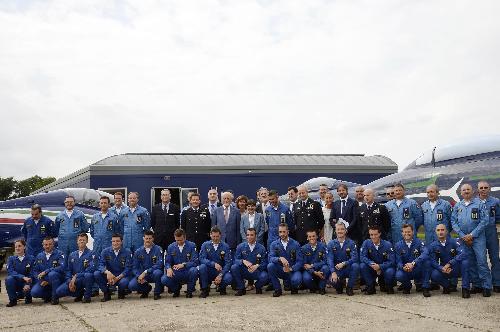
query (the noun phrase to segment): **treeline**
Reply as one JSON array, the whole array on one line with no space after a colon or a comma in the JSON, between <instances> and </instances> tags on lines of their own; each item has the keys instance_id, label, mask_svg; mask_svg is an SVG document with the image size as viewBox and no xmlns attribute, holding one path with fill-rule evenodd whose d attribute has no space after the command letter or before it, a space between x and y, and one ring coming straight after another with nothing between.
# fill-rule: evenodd
<instances>
[{"instance_id":1,"label":"treeline","mask_svg":"<svg viewBox=\"0 0 500 332\"><path fill-rule=\"evenodd\" d=\"M18 181L11 177L4 178L0 177L0 201L5 200L28 196L32 192L46 185L55 181L57 179L54 177L47 177L43 178L37 175Z\"/></svg>"}]
</instances>

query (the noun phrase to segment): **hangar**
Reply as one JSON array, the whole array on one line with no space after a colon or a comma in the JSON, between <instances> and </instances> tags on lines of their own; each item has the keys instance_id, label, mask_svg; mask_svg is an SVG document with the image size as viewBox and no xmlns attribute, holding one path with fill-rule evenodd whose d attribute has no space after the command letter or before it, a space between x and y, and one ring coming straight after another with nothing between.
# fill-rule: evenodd
<instances>
[{"instance_id":1,"label":"hangar","mask_svg":"<svg viewBox=\"0 0 500 332\"><path fill-rule=\"evenodd\" d=\"M139 204L149 208L160 201L160 191L167 187L172 193L172 201L181 206L185 205L189 191L200 192L202 202L206 202L206 194L210 188L216 188L220 191L230 189L237 195L243 194L254 199L257 190L262 186L277 190L282 195L290 185L298 185L314 177L329 177L345 181L365 184L382 177L397 172L398 168L397 164L387 157L379 155L367 156L360 154L216 154L212 153L202 154L146 153L129 153L108 157L64 177L34 192L39 193L57 189L78 187L101 190L111 193L120 191L126 194L132 191L138 192L140 196Z\"/></svg>"}]
</instances>

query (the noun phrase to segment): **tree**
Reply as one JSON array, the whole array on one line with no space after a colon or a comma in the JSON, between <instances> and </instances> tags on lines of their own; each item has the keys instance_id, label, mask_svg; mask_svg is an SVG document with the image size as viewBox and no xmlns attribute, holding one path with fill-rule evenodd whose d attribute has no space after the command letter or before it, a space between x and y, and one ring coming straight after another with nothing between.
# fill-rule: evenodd
<instances>
[{"instance_id":1,"label":"tree","mask_svg":"<svg viewBox=\"0 0 500 332\"><path fill-rule=\"evenodd\" d=\"M0 201L2 200L6 200L13 197L15 188L17 181L13 179L13 177L4 178L0 177Z\"/></svg>"},{"instance_id":2,"label":"tree","mask_svg":"<svg viewBox=\"0 0 500 332\"><path fill-rule=\"evenodd\" d=\"M27 196L32 192L56 180L57 179L53 177L49 177L43 178L37 175L31 177L17 182L15 189L15 198Z\"/></svg>"}]
</instances>

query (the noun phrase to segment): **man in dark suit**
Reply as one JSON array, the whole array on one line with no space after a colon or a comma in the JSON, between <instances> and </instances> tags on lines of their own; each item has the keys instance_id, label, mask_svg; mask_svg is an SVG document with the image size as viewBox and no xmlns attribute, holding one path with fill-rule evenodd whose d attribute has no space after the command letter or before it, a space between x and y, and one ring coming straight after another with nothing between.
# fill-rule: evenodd
<instances>
[{"instance_id":1,"label":"man in dark suit","mask_svg":"<svg viewBox=\"0 0 500 332\"><path fill-rule=\"evenodd\" d=\"M211 188L208 192L207 199L208 197L208 203L202 205L201 208L206 208L210 211L211 219L215 219L214 215L216 208L221 206L222 205L219 200L218 198L218 194L217 189L213 188Z\"/></svg>"},{"instance_id":2,"label":"man in dark suit","mask_svg":"<svg viewBox=\"0 0 500 332\"><path fill-rule=\"evenodd\" d=\"M315 201L308 197L308 189L304 186L298 186L298 200L293 207L293 218L295 222L296 229L295 230L295 238L301 245L305 245L308 241L307 236L307 231L316 231L317 236L320 236L321 231L323 230L324 222L324 218L320 202Z\"/></svg>"},{"instance_id":3,"label":"man in dark suit","mask_svg":"<svg viewBox=\"0 0 500 332\"><path fill-rule=\"evenodd\" d=\"M364 201L365 201L357 211L356 216L357 220L356 222L358 229L358 233L360 236L360 242L369 239L369 228L376 225L380 228L382 234L381 235L382 239L386 240L390 229L390 216L385 205L374 202L374 191L371 189L365 189L364 194Z\"/></svg>"},{"instance_id":4,"label":"man in dark suit","mask_svg":"<svg viewBox=\"0 0 500 332\"><path fill-rule=\"evenodd\" d=\"M203 243L208 240L211 227L211 217L208 208L200 208L200 195L197 193L193 193L190 198L190 206L186 209L182 211L181 218L181 228L185 230L187 240L195 243L198 251L200 250Z\"/></svg>"},{"instance_id":5,"label":"man in dark suit","mask_svg":"<svg viewBox=\"0 0 500 332\"><path fill-rule=\"evenodd\" d=\"M238 244L241 242L240 227L241 215L239 210L235 206L231 204L234 197L232 193L228 192L224 192L221 194L222 202L222 206L217 208L214 214L214 218L212 221L212 227L217 226L221 231L221 241L227 243L234 254Z\"/></svg>"},{"instance_id":6,"label":"man in dark suit","mask_svg":"<svg viewBox=\"0 0 500 332\"><path fill-rule=\"evenodd\" d=\"M355 218L358 205L356 201L348 196L348 187L342 183L337 188L337 194L339 195L340 199L334 202L330 217L329 219L332 227L335 227L336 222L342 219L348 223L347 231L348 237L358 243L360 238L357 225L356 224L356 218Z\"/></svg>"},{"instance_id":7,"label":"man in dark suit","mask_svg":"<svg viewBox=\"0 0 500 332\"><path fill-rule=\"evenodd\" d=\"M171 192L167 189L163 189L161 192L161 202L152 208L151 219L151 226L155 234L155 243L161 246L163 250L167 249L168 245L174 241L174 231L179 228L180 214L180 208L176 205L170 202L171 198Z\"/></svg>"}]
</instances>

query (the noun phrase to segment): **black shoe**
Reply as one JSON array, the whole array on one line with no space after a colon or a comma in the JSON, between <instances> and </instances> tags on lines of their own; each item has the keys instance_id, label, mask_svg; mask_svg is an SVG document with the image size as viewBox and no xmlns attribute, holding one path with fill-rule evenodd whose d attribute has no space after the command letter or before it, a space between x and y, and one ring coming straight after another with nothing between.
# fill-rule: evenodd
<instances>
[{"instance_id":1,"label":"black shoe","mask_svg":"<svg viewBox=\"0 0 500 332\"><path fill-rule=\"evenodd\" d=\"M74 302L81 302L83 298L83 296L77 296L76 298L75 296Z\"/></svg>"},{"instance_id":2,"label":"black shoe","mask_svg":"<svg viewBox=\"0 0 500 332\"><path fill-rule=\"evenodd\" d=\"M458 292L457 286L455 285L451 286L449 286L449 291L452 292Z\"/></svg>"},{"instance_id":3,"label":"black shoe","mask_svg":"<svg viewBox=\"0 0 500 332\"><path fill-rule=\"evenodd\" d=\"M146 298L148 298L149 294L149 292L145 292L141 294L140 297L141 299Z\"/></svg>"},{"instance_id":4,"label":"black shoe","mask_svg":"<svg viewBox=\"0 0 500 332\"><path fill-rule=\"evenodd\" d=\"M404 293L402 294L410 294L411 292L411 288L403 288L402 292Z\"/></svg>"},{"instance_id":5,"label":"black shoe","mask_svg":"<svg viewBox=\"0 0 500 332\"><path fill-rule=\"evenodd\" d=\"M193 297L192 292L186 292L186 293L185 297L188 298L192 298Z\"/></svg>"},{"instance_id":6,"label":"black shoe","mask_svg":"<svg viewBox=\"0 0 500 332\"><path fill-rule=\"evenodd\" d=\"M82 301L82 303L91 303L91 298L89 297L90 298L84 297Z\"/></svg>"},{"instance_id":7,"label":"black shoe","mask_svg":"<svg viewBox=\"0 0 500 332\"><path fill-rule=\"evenodd\" d=\"M118 299L125 299L125 292L118 292Z\"/></svg>"},{"instance_id":8,"label":"black shoe","mask_svg":"<svg viewBox=\"0 0 500 332\"><path fill-rule=\"evenodd\" d=\"M379 287L381 292L387 292L387 288L386 285L380 285Z\"/></svg>"},{"instance_id":9,"label":"black shoe","mask_svg":"<svg viewBox=\"0 0 500 332\"><path fill-rule=\"evenodd\" d=\"M156 300L157 300L161 299L161 295L159 294L154 294L154 295L153 299Z\"/></svg>"},{"instance_id":10,"label":"black shoe","mask_svg":"<svg viewBox=\"0 0 500 332\"><path fill-rule=\"evenodd\" d=\"M325 295L326 294L326 290L323 288L321 289L317 292L321 295Z\"/></svg>"},{"instance_id":11,"label":"black shoe","mask_svg":"<svg viewBox=\"0 0 500 332\"><path fill-rule=\"evenodd\" d=\"M313 294L317 293L317 290L314 288L313 288L309 290L309 293Z\"/></svg>"},{"instance_id":12,"label":"black shoe","mask_svg":"<svg viewBox=\"0 0 500 332\"><path fill-rule=\"evenodd\" d=\"M442 295L443 294L449 294L451 293L450 288L451 287L443 287Z\"/></svg>"},{"instance_id":13,"label":"black shoe","mask_svg":"<svg viewBox=\"0 0 500 332\"><path fill-rule=\"evenodd\" d=\"M25 300L25 304L31 304L32 302L32 298L30 297L26 297Z\"/></svg>"},{"instance_id":14,"label":"black shoe","mask_svg":"<svg viewBox=\"0 0 500 332\"><path fill-rule=\"evenodd\" d=\"M199 297L202 298L207 298L209 295L209 289L202 289L200 294Z\"/></svg>"},{"instance_id":15,"label":"black shoe","mask_svg":"<svg viewBox=\"0 0 500 332\"><path fill-rule=\"evenodd\" d=\"M17 305L17 301L12 301L14 302L8 302L10 303L6 304L6 307L13 307Z\"/></svg>"},{"instance_id":16,"label":"black shoe","mask_svg":"<svg viewBox=\"0 0 500 332\"><path fill-rule=\"evenodd\" d=\"M481 293L483 292L483 288L474 286L470 291L470 294L474 294Z\"/></svg>"},{"instance_id":17,"label":"black shoe","mask_svg":"<svg viewBox=\"0 0 500 332\"><path fill-rule=\"evenodd\" d=\"M438 290L440 289L440 285L435 283L431 283L431 290Z\"/></svg>"},{"instance_id":18,"label":"black shoe","mask_svg":"<svg viewBox=\"0 0 500 332\"><path fill-rule=\"evenodd\" d=\"M294 288L291 289L291 294L294 295L298 294L298 289Z\"/></svg>"},{"instance_id":19,"label":"black shoe","mask_svg":"<svg viewBox=\"0 0 500 332\"><path fill-rule=\"evenodd\" d=\"M271 284L269 284L265 289L265 291L273 291L274 289L273 285Z\"/></svg>"},{"instance_id":20,"label":"black shoe","mask_svg":"<svg viewBox=\"0 0 500 332\"><path fill-rule=\"evenodd\" d=\"M387 294L394 294L395 292L394 293L394 288L392 287L387 287Z\"/></svg>"},{"instance_id":21,"label":"black shoe","mask_svg":"<svg viewBox=\"0 0 500 332\"><path fill-rule=\"evenodd\" d=\"M220 286L219 291L220 295L223 296L227 295L226 288L226 287L223 288L221 287Z\"/></svg>"},{"instance_id":22,"label":"black shoe","mask_svg":"<svg viewBox=\"0 0 500 332\"><path fill-rule=\"evenodd\" d=\"M176 298L180 297L180 291L175 291L173 294L173 298Z\"/></svg>"},{"instance_id":23,"label":"black shoe","mask_svg":"<svg viewBox=\"0 0 500 332\"><path fill-rule=\"evenodd\" d=\"M50 303L51 301L51 299L49 298L44 298L44 303Z\"/></svg>"},{"instance_id":24,"label":"black shoe","mask_svg":"<svg viewBox=\"0 0 500 332\"><path fill-rule=\"evenodd\" d=\"M426 297L430 297L431 295L430 290L428 288L423 288L422 290L423 292L423 296Z\"/></svg>"},{"instance_id":25,"label":"black shoe","mask_svg":"<svg viewBox=\"0 0 500 332\"><path fill-rule=\"evenodd\" d=\"M124 294L127 295L131 294L132 293L131 290L129 290L128 288L124 290Z\"/></svg>"},{"instance_id":26,"label":"black shoe","mask_svg":"<svg viewBox=\"0 0 500 332\"><path fill-rule=\"evenodd\" d=\"M491 295L491 289L484 288L482 293L483 297L490 297Z\"/></svg>"},{"instance_id":27,"label":"black shoe","mask_svg":"<svg viewBox=\"0 0 500 332\"><path fill-rule=\"evenodd\" d=\"M496 293L500 293L500 286L493 286L493 291Z\"/></svg>"},{"instance_id":28,"label":"black shoe","mask_svg":"<svg viewBox=\"0 0 500 332\"><path fill-rule=\"evenodd\" d=\"M339 294L343 294L343 287L341 284L340 287L336 287L336 293Z\"/></svg>"},{"instance_id":29,"label":"black shoe","mask_svg":"<svg viewBox=\"0 0 500 332\"><path fill-rule=\"evenodd\" d=\"M282 291L280 290L276 290L274 291L272 296L275 297L280 297L282 295Z\"/></svg>"},{"instance_id":30,"label":"black shoe","mask_svg":"<svg viewBox=\"0 0 500 332\"><path fill-rule=\"evenodd\" d=\"M284 286L284 291L290 291L291 289L291 287L289 286Z\"/></svg>"},{"instance_id":31,"label":"black shoe","mask_svg":"<svg viewBox=\"0 0 500 332\"><path fill-rule=\"evenodd\" d=\"M56 299L52 299L51 302L52 305L58 305L59 303L59 299L55 298Z\"/></svg>"},{"instance_id":32,"label":"black shoe","mask_svg":"<svg viewBox=\"0 0 500 332\"><path fill-rule=\"evenodd\" d=\"M237 290L234 295L237 296L242 296L246 294L246 290L244 289L242 290Z\"/></svg>"},{"instance_id":33,"label":"black shoe","mask_svg":"<svg viewBox=\"0 0 500 332\"><path fill-rule=\"evenodd\" d=\"M362 293L366 293L368 289L368 288L369 287L365 286L360 289Z\"/></svg>"},{"instance_id":34,"label":"black shoe","mask_svg":"<svg viewBox=\"0 0 500 332\"><path fill-rule=\"evenodd\" d=\"M92 292L91 297L95 297L99 296L99 290L96 290Z\"/></svg>"},{"instance_id":35,"label":"black shoe","mask_svg":"<svg viewBox=\"0 0 500 332\"><path fill-rule=\"evenodd\" d=\"M111 300L111 295L108 293L104 293L103 297L100 301L102 302L106 302Z\"/></svg>"},{"instance_id":36,"label":"black shoe","mask_svg":"<svg viewBox=\"0 0 500 332\"><path fill-rule=\"evenodd\" d=\"M423 290L422 286L421 284L417 284L415 285L416 289L416 292L422 292Z\"/></svg>"},{"instance_id":37,"label":"black shoe","mask_svg":"<svg viewBox=\"0 0 500 332\"><path fill-rule=\"evenodd\" d=\"M256 288L256 294L263 294L263 292L261 288Z\"/></svg>"},{"instance_id":38,"label":"black shoe","mask_svg":"<svg viewBox=\"0 0 500 332\"><path fill-rule=\"evenodd\" d=\"M404 286L402 283L399 287L398 285L397 291L403 291L404 290ZM382 285L380 285L381 289L382 292Z\"/></svg>"},{"instance_id":39,"label":"black shoe","mask_svg":"<svg viewBox=\"0 0 500 332\"><path fill-rule=\"evenodd\" d=\"M376 291L375 286L371 286L373 287L368 287L365 293L367 295L371 295L376 294Z\"/></svg>"},{"instance_id":40,"label":"black shoe","mask_svg":"<svg viewBox=\"0 0 500 332\"><path fill-rule=\"evenodd\" d=\"M462 288L462 298L470 298L470 291L468 289L464 288Z\"/></svg>"},{"instance_id":41,"label":"black shoe","mask_svg":"<svg viewBox=\"0 0 500 332\"><path fill-rule=\"evenodd\" d=\"M346 289L346 293L348 296L352 296L354 295L353 288L351 287L347 287Z\"/></svg>"}]
</instances>

